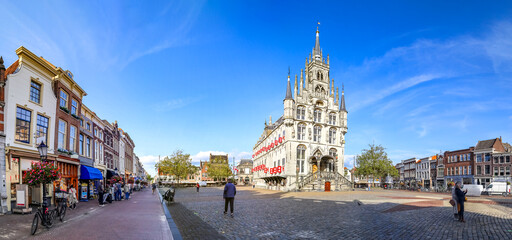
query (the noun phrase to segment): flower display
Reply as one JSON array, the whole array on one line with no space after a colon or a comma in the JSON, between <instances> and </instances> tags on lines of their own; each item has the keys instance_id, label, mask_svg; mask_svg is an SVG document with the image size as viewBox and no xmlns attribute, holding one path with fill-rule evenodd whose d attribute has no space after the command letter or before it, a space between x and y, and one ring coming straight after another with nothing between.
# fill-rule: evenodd
<instances>
[{"instance_id":1,"label":"flower display","mask_svg":"<svg viewBox=\"0 0 512 240\"><path fill-rule=\"evenodd\" d=\"M115 177L114 175L111 179L111 183L123 183L123 181L121 177L117 175Z\"/></svg>"},{"instance_id":2,"label":"flower display","mask_svg":"<svg viewBox=\"0 0 512 240\"><path fill-rule=\"evenodd\" d=\"M48 162L33 162L31 165L31 169L25 173L24 178L27 184L31 186L38 186L41 184L47 184L51 183L60 178L60 172L58 168L54 163Z\"/></svg>"}]
</instances>

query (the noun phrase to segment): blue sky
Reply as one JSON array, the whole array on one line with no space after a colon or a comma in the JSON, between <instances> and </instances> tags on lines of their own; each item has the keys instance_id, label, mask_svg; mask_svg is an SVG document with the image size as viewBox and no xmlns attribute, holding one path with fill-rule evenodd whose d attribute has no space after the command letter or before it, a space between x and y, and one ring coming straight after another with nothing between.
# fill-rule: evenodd
<instances>
[{"instance_id":1,"label":"blue sky","mask_svg":"<svg viewBox=\"0 0 512 240\"><path fill-rule=\"evenodd\" d=\"M505 142L512 142L512 3L504 1L483 2L471 1L412 1L208 1L29 1L17 2L0 0L3 10L0 14L0 53L8 65L16 60L15 49L22 45L56 65L73 72L75 79L88 94L82 101L101 117L112 122L116 119L137 144L135 150L150 173L159 155L165 156L180 148L193 156L194 162L207 159L210 151L228 153L238 159L252 156L252 148L261 134L265 119L272 115L274 120L282 115L288 67L297 75L314 45L316 22L320 21L320 41L324 54L330 54L331 74L337 86L345 85L349 129L346 138L347 166L351 166L352 158L370 143L382 144L394 162L411 157L424 157L447 150L455 150L475 145L477 141L502 136Z\"/></svg>"}]
</instances>

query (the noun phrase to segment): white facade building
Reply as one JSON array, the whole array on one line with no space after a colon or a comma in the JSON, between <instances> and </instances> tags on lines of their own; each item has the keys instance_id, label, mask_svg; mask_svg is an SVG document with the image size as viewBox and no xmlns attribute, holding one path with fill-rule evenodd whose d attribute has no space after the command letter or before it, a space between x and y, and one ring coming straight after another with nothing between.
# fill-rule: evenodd
<instances>
[{"instance_id":1,"label":"white facade building","mask_svg":"<svg viewBox=\"0 0 512 240\"><path fill-rule=\"evenodd\" d=\"M317 28L315 46L312 53L306 61L305 70L301 70L301 76L298 84L296 75L293 96L291 91L290 76L288 78L286 96L284 100L284 114L273 124L271 117L268 125L266 122L263 133L253 148L253 176L256 187L287 191L298 189L303 190L339 190L343 184L348 185L348 181L344 176L344 157L345 135L347 131L347 112L345 106L343 88L340 102L339 89L334 87L334 79L329 79L330 75L329 56L324 59L319 42L319 33Z\"/></svg>"},{"instance_id":2,"label":"white facade building","mask_svg":"<svg viewBox=\"0 0 512 240\"><path fill-rule=\"evenodd\" d=\"M8 211L12 211L11 207L16 198L16 184L23 184L22 174L27 170L31 168L31 163L40 161L39 153L36 147L43 141L48 147L48 160L55 160L56 156L53 148L55 139L55 120L57 99L52 89L53 78L56 74L54 67L43 59L37 56L23 47L19 47L16 52L19 57L17 64L16 70L7 76L5 88L5 118L4 118L6 141L6 152L1 154L6 154L6 173L1 173L6 175L7 203ZM29 203L37 203L42 202L42 188L29 187ZM52 189L48 188L49 194L52 194Z\"/></svg>"},{"instance_id":3,"label":"white facade building","mask_svg":"<svg viewBox=\"0 0 512 240\"><path fill-rule=\"evenodd\" d=\"M425 187L425 182L431 181L430 180L430 168L429 157L424 158L420 159L416 162L416 179L418 183L422 183Z\"/></svg>"},{"instance_id":4,"label":"white facade building","mask_svg":"<svg viewBox=\"0 0 512 240\"><path fill-rule=\"evenodd\" d=\"M124 178L125 172L125 144L126 144L124 135L121 130L121 132L119 142L119 165L118 170L119 174L123 176Z\"/></svg>"}]
</instances>

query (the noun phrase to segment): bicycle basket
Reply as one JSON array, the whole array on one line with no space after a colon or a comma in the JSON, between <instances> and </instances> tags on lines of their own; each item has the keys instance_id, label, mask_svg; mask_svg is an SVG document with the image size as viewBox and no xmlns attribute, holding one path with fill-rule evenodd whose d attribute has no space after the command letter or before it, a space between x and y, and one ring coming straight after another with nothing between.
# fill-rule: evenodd
<instances>
[{"instance_id":1,"label":"bicycle basket","mask_svg":"<svg viewBox=\"0 0 512 240\"><path fill-rule=\"evenodd\" d=\"M55 197L60 199L64 199L68 197L68 194L65 192L56 192L55 195Z\"/></svg>"}]
</instances>

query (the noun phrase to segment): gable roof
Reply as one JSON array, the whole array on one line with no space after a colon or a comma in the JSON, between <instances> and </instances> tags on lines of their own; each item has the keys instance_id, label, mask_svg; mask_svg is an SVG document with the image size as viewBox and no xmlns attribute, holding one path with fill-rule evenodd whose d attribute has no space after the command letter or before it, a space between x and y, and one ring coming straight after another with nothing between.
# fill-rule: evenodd
<instances>
[{"instance_id":1,"label":"gable roof","mask_svg":"<svg viewBox=\"0 0 512 240\"><path fill-rule=\"evenodd\" d=\"M476 150L486 149L493 148L494 145L497 139L496 137L496 139L492 139L488 140L479 141L476 146L475 149Z\"/></svg>"}]
</instances>

